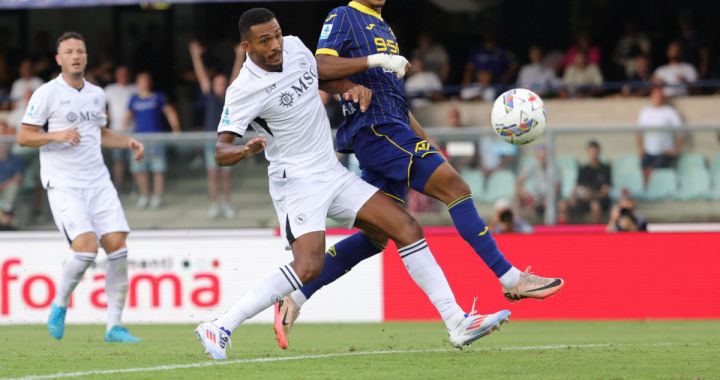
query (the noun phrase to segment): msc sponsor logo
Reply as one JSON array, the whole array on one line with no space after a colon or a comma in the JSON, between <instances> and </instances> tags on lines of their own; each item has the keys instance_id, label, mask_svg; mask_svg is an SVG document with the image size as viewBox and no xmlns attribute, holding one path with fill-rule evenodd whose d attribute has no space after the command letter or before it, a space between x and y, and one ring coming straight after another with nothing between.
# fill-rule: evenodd
<instances>
[{"instance_id":1,"label":"msc sponsor logo","mask_svg":"<svg viewBox=\"0 0 720 380\"><path fill-rule=\"evenodd\" d=\"M282 92L279 97L279 104L285 108L292 107L294 103L294 96L292 93L288 92Z\"/></svg>"}]
</instances>

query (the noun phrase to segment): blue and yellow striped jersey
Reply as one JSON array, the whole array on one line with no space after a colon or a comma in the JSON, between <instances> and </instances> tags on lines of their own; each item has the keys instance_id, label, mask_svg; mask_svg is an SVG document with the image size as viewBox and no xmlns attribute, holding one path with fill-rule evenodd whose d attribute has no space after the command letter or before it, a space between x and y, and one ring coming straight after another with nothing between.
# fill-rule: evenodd
<instances>
[{"instance_id":1,"label":"blue and yellow striped jersey","mask_svg":"<svg viewBox=\"0 0 720 380\"><path fill-rule=\"evenodd\" d=\"M400 54L400 50L394 33L378 12L352 0L348 5L333 9L325 19L319 39L316 55L323 54L350 58L361 57L378 53L391 54ZM361 113L354 103L342 101L341 104L345 118L337 134L338 150L343 151L351 151L350 143L352 138L360 128L389 123L399 123L408 124L408 104L405 97L404 82L391 72L386 72L381 68L374 68L348 77L352 81L373 90L373 99L366 113Z\"/></svg>"}]
</instances>

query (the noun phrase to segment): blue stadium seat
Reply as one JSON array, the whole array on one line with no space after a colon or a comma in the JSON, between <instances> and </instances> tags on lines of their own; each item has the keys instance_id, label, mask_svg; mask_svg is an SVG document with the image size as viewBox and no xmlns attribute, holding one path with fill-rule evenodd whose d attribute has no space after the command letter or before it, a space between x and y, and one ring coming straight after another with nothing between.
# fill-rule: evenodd
<instances>
[{"instance_id":1,"label":"blue stadium seat","mask_svg":"<svg viewBox=\"0 0 720 380\"><path fill-rule=\"evenodd\" d=\"M685 153L680 156L678 163L678 171L681 176L684 171L693 168L705 168L705 159L703 155L696 153Z\"/></svg>"},{"instance_id":2,"label":"blue stadium seat","mask_svg":"<svg viewBox=\"0 0 720 380\"><path fill-rule=\"evenodd\" d=\"M637 155L624 155L626 156L621 156L614 160L612 166L612 183L613 187L610 195L617 200L623 188L627 188L633 197L638 198L643 198L643 179L640 161Z\"/></svg>"},{"instance_id":3,"label":"blue stadium seat","mask_svg":"<svg viewBox=\"0 0 720 380\"><path fill-rule=\"evenodd\" d=\"M679 171L680 184L680 188L675 199L682 200L702 200L707 199L711 196L710 179L710 175L708 170L704 166L704 161L702 166L687 166L684 171Z\"/></svg>"},{"instance_id":4,"label":"blue stadium seat","mask_svg":"<svg viewBox=\"0 0 720 380\"><path fill-rule=\"evenodd\" d=\"M677 192L677 176L674 169L655 169L650 176L645 194L645 198L650 201L659 201L673 198Z\"/></svg>"},{"instance_id":5,"label":"blue stadium seat","mask_svg":"<svg viewBox=\"0 0 720 380\"><path fill-rule=\"evenodd\" d=\"M486 186L486 191L481 198L483 201L492 203L501 198L505 198L511 200L513 199L515 194L516 178L514 173L509 170L499 170L490 174Z\"/></svg>"},{"instance_id":6,"label":"blue stadium seat","mask_svg":"<svg viewBox=\"0 0 720 380\"><path fill-rule=\"evenodd\" d=\"M473 169L464 169L461 171L461 175L470 188L471 191L475 200L481 200L485 191L485 178L483 172L479 170Z\"/></svg>"}]
</instances>

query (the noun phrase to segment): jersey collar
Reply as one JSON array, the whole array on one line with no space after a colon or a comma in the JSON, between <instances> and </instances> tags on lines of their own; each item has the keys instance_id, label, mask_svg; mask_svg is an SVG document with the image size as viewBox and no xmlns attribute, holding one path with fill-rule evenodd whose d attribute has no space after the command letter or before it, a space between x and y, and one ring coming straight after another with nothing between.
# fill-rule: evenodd
<instances>
[{"instance_id":1,"label":"jersey collar","mask_svg":"<svg viewBox=\"0 0 720 380\"><path fill-rule=\"evenodd\" d=\"M348 6L361 12L375 17L383 21L381 14L376 11L373 9L366 6L355 1L351 1L348 5Z\"/></svg>"},{"instance_id":2,"label":"jersey collar","mask_svg":"<svg viewBox=\"0 0 720 380\"><path fill-rule=\"evenodd\" d=\"M61 85L79 92L86 88L87 84L87 82L85 78L83 78L83 87L79 89L73 87L66 82L63 77L62 74L58 74L57 80Z\"/></svg>"}]
</instances>

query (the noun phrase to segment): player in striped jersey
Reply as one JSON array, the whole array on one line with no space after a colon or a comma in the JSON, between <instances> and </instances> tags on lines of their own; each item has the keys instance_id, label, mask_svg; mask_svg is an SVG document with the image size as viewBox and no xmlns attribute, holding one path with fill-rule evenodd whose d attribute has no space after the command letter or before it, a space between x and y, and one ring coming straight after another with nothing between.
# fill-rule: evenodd
<instances>
[{"instance_id":1,"label":"player in striped jersey","mask_svg":"<svg viewBox=\"0 0 720 380\"><path fill-rule=\"evenodd\" d=\"M338 149L342 152L354 152L363 170L362 178L380 189L388 196L404 204L409 187L446 203L457 231L499 279L505 297L511 301L527 298L542 299L556 293L565 284L561 278L545 278L518 270L501 253L485 222L478 216L469 187L458 173L428 141L427 135L408 108L402 77L406 73L396 36L380 14L386 0L358 0L332 10L326 18L320 34L316 56L320 78L326 80L345 78L370 88L373 92L373 100L366 113L359 112L350 102L341 102L345 119L337 133ZM277 340L287 342L287 335L303 303L318 290L343 275L359 262L380 252L388 238L380 234L369 235L360 231L331 247L332 254L326 254L325 266L320 276L279 303L276 320L283 318L287 323L276 329Z\"/></svg>"}]
</instances>

